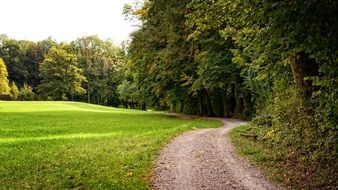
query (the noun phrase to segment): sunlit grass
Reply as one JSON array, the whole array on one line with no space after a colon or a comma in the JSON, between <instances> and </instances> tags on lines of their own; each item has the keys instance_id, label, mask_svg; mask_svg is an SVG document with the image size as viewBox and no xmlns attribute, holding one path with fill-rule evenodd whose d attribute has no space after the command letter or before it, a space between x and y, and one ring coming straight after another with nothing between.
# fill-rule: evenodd
<instances>
[{"instance_id":1,"label":"sunlit grass","mask_svg":"<svg viewBox=\"0 0 338 190\"><path fill-rule=\"evenodd\" d=\"M170 139L181 132L196 128L217 127L221 124L217 121L195 120L187 120L176 118L171 118L156 113L105 107L73 102L8 102L0 101L0 189L63 189L67 188L84 189L149 189L149 177L152 165L160 148Z\"/></svg>"}]
</instances>

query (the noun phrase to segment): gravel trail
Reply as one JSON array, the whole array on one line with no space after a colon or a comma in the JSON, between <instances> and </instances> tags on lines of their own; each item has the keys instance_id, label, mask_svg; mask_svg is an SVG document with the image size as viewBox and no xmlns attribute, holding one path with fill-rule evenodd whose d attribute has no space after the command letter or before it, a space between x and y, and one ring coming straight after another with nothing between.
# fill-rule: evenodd
<instances>
[{"instance_id":1,"label":"gravel trail","mask_svg":"<svg viewBox=\"0 0 338 190\"><path fill-rule=\"evenodd\" d=\"M257 170L249 164L247 160L236 155L234 148L227 134L231 128L243 124L242 121L231 119L220 119L223 123L222 128L210 129L201 129L185 133L177 137L164 148L155 164L153 184L153 189L158 190L229 190L236 189L259 190L274 190L279 188L267 181L265 177Z\"/></svg>"}]
</instances>

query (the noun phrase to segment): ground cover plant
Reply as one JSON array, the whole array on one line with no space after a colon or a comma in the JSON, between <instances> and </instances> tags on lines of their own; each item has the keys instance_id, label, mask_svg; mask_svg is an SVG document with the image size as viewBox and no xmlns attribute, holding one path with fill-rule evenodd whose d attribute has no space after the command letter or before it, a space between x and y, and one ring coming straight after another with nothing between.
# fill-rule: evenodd
<instances>
[{"instance_id":1,"label":"ground cover plant","mask_svg":"<svg viewBox=\"0 0 338 190\"><path fill-rule=\"evenodd\" d=\"M337 171L334 171L335 163L331 162L331 169L322 168L318 165L316 165L305 159L305 156L299 158L298 160L294 158L295 150L291 147L286 148L280 143L273 143L267 139L274 135L270 127L264 126L256 126L254 120L253 123L245 125L235 128L230 131L230 136L239 154L248 158L251 162L253 164L260 168L264 173L267 176L272 180L284 187L288 189L337 189ZM256 138L252 138L252 134L257 135Z\"/></svg>"},{"instance_id":2,"label":"ground cover plant","mask_svg":"<svg viewBox=\"0 0 338 190\"><path fill-rule=\"evenodd\" d=\"M149 179L153 161L161 147L170 139L181 132L197 128L220 126L220 122L197 119L185 119L169 117L162 114L150 112L112 108L72 102L12 102L0 101L0 189L65 189L69 188L82 189L149 189Z\"/></svg>"}]
</instances>

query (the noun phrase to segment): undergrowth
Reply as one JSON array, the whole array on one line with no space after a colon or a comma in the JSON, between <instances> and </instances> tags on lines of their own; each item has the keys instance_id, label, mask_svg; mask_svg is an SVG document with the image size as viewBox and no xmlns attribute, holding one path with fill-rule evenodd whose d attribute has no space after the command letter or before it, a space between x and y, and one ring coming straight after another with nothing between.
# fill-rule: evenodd
<instances>
[{"instance_id":1,"label":"undergrowth","mask_svg":"<svg viewBox=\"0 0 338 190\"><path fill-rule=\"evenodd\" d=\"M252 163L262 169L262 170L269 178L285 187L289 189L337 189L337 171L334 169L337 163L329 163L325 165L320 162L307 159L307 156L299 153L297 149L291 146L286 146L285 144L273 142L271 140L277 133L275 128L271 127L254 126L253 124L249 124L232 129L230 133L231 138L236 147L236 148L240 155L247 157ZM257 134L258 138L256 140L240 135L244 133Z\"/></svg>"}]
</instances>

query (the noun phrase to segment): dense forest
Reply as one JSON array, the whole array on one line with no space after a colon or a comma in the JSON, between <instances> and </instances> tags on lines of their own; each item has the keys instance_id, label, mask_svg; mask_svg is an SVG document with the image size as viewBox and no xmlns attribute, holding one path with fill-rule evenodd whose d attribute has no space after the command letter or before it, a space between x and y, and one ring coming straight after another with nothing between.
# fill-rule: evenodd
<instances>
[{"instance_id":1,"label":"dense forest","mask_svg":"<svg viewBox=\"0 0 338 190\"><path fill-rule=\"evenodd\" d=\"M254 124L268 128L267 132L262 140L269 142L270 146L280 146L289 151L280 157L289 165L304 165L304 168L294 167L303 173L301 180L307 181L312 180L313 188L324 187L332 188L337 186L338 166L338 51L338 24L337 19L338 1L332 0L318 1L314 0L274 1L229 0L150 0L140 6L126 5L124 11L127 17L137 19L142 23L132 35L127 48L116 47L109 41L104 41L95 36L81 38L69 43L58 43L50 39L36 42L12 40L3 35L0 39L0 93L2 99L12 99L27 100L35 99L48 100L73 100L108 105L145 109L149 107L160 110L167 110L190 114L224 117L252 118Z\"/></svg>"},{"instance_id":2,"label":"dense forest","mask_svg":"<svg viewBox=\"0 0 338 190\"><path fill-rule=\"evenodd\" d=\"M102 40L96 36L83 37L69 43L58 43L51 38L36 43L31 41L10 39L5 35L1 35L0 40L0 50L1 80L7 79L7 82L2 81L0 94L2 99L25 100L73 100L106 105L119 106L120 102L117 92L117 87L124 76L123 68L125 60L125 51L108 40Z\"/></svg>"},{"instance_id":3,"label":"dense forest","mask_svg":"<svg viewBox=\"0 0 338 190\"><path fill-rule=\"evenodd\" d=\"M221 0L154 0L145 2L143 6L125 6L125 13L129 16L138 19L142 22L140 29L132 34L132 39L128 51L128 62L126 66L126 76L121 85L129 92L128 100L178 112L202 115L248 118L253 118L253 124L267 128L265 135L260 139L271 147L276 146L288 151L276 152L276 159L282 159L296 174L299 178L298 182L308 184L310 189L326 188L333 189L338 185L338 72L338 24L337 20L338 2L333 0L321 1L306 0L280 1Z\"/></svg>"}]
</instances>

